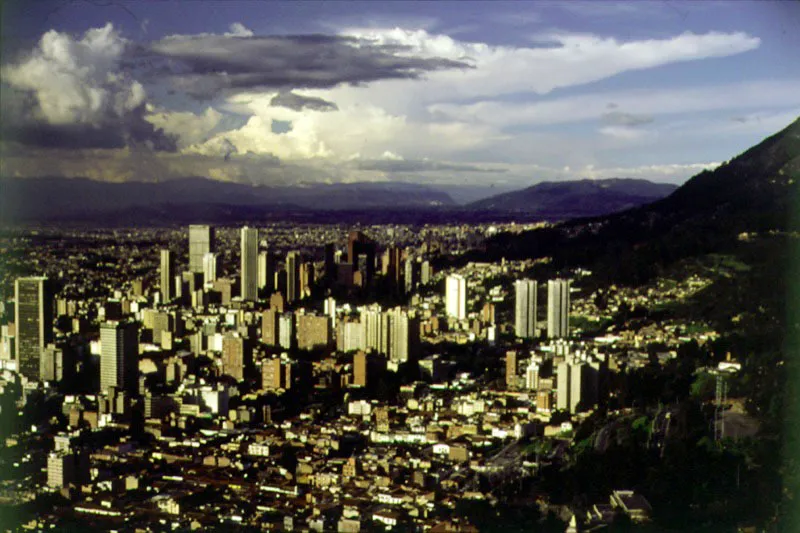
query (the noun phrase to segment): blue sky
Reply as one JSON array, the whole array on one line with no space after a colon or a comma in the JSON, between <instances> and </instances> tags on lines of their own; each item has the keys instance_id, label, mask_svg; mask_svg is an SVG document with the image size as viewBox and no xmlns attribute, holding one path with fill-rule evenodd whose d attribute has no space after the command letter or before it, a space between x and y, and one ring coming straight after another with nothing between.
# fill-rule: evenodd
<instances>
[{"instance_id":1,"label":"blue sky","mask_svg":"<svg viewBox=\"0 0 800 533\"><path fill-rule=\"evenodd\" d=\"M614 177L638 177L676 183L732 157L800 116L800 4L793 2L401 2L4 2L3 7L2 176L82 176L104 180L160 180L192 175L264 185L317 181L413 181L422 183L527 185L544 180Z\"/></svg>"}]
</instances>

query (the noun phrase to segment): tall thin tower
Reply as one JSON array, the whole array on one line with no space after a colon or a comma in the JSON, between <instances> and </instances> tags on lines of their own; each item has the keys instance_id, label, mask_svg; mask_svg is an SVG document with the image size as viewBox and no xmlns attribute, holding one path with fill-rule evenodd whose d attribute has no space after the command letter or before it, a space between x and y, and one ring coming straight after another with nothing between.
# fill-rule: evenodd
<instances>
[{"instance_id":1,"label":"tall thin tower","mask_svg":"<svg viewBox=\"0 0 800 533\"><path fill-rule=\"evenodd\" d=\"M298 251L290 251L286 257L287 290L287 302L291 303L296 301L300 296L300 274L299 270L300 266L300 255Z\"/></svg>"},{"instance_id":2,"label":"tall thin tower","mask_svg":"<svg viewBox=\"0 0 800 533\"><path fill-rule=\"evenodd\" d=\"M466 281L464 277L460 275L451 275L446 278L446 292L445 296L446 310L447 315L462 320L466 318Z\"/></svg>"},{"instance_id":3,"label":"tall thin tower","mask_svg":"<svg viewBox=\"0 0 800 533\"><path fill-rule=\"evenodd\" d=\"M547 324L547 332L548 338L563 338L569 336L570 281L562 279L548 280Z\"/></svg>"},{"instance_id":4,"label":"tall thin tower","mask_svg":"<svg viewBox=\"0 0 800 533\"><path fill-rule=\"evenodd\" d=\"M241 295L243 300L253 301L257 300L258 294L258 229L245 226L241 230Z\"/></svg>"},{"instance_id":5,"label":"tall thin tower","mask_svg":"<svg viewBox=\"0 0 800 533\"><path fill-rule=\"evenodd\" d=\"M515 307L515 333L518 338L532 338L535 336L537 327L537 284L536 280L524 279L515 281L515 294L516 298Z\"/></svg>"},{"instance_id":6,"label":"tall thin tower","mask_svg":"<svg viewBox=\"0 0 800 533\"><path fill-rule=\"evenodd\" d=\"M215 252L215 233L213 227L206 225L190 225L189 230L189 272L203 273L203 259L206 253Z\"/></svg>"},{"instance_id":7,"label":"tall thin tower","mask_svg":"<svg viewBox=\"0 0 800 533\"><path fill-rule=\"evenodd\" d=\"M161 300L164 304L169 302L175 297L174 282L174 260L171 253L168 249L162 249L160 255L160 282Z\"/></svg>"},{"instance_id":8,"label":"tall thin tower","mask_svg":"<svg viewBox=\"0 0 800 533\"><path fill-rule=\"evenodd\" d=\"M44 277L28 277L15 280L15 309L17 336L15 355L18 371L24 376L31 380L39 380L41 354L45 347L53 338L53 299L52 288L48 279Z\"/></svg>"}]
</instances>

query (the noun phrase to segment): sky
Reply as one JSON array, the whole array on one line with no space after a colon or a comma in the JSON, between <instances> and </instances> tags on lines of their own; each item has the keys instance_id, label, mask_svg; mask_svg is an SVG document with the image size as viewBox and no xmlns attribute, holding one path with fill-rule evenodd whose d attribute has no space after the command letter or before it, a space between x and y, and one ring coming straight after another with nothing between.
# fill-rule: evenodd
<instances>
[{"instance_id":1,"label":"sky","mask_svg":"<svg viewBox=\"0 0 800 533\"><path fill-rule=\"evenodd\" d=\"M256 184L279 185L324 182L399 181L438 185L490 185L521 187L547 180L630 177L677 183L729 159L798 118L800 106L800 2L637 1L633 2L238 2L14 1L2 2L2 63L0 69L0 177L64 176L111 181L158 181L189 176Z\"/></svg>"}]
</instances>

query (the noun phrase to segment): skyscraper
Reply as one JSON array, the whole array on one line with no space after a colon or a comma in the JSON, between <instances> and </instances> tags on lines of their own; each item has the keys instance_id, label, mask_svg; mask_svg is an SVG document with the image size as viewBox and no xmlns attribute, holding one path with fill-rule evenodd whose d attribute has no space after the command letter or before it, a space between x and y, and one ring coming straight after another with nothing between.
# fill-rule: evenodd
<instances>
[{"instance_id":1,"label":"skyscraper","mask_svg":"<svg viewBox=\"0 0 800 533\"><path fill-rule=\"evenodd\" d=\"M168 303L175 297L174 280L174 259L171 253L168 249L162 249L160 253L160 285L161 299L162 303Z\"/></svg>"},{"instance_id":2,"label":"skyscraper","mask_svg":"<svg viewBox=\"0 0 800 533\"><path fill-rule=\"evenodd\" d=\"M389 331L388 353L386 354L391 361L398 362L404 362L417 357L420 333L419 319L415 317L411 317L408 313L400 308L396 308L386 313L387 324Z\"/></svg>"},{"instance_id":3,"label":"skyscraper","mask_svg":"<svg viewBox=\"0 0 800 533\"><path fill-rule=\"evenodd\" d=\"M189 272L203 273L203 258L206 254L215 250L215 233L213 227L206 225L190 225L189 230Z\"/></svg>"},{"instance_id":4,"label":"skyscraper","mask_svg":"<svg viewBox=\"0 0 800 533\"><path fill-rule=\"evenodd\" d=\"M298 251L291 251L287 254L286 261L287 289L287 303L292 303L300 298L300 274L299 270L300 266L300 255Z\"/></svg>"},{"instance_id":5,"label":"skyscraper","mask_svg":"<svg viewBox=\"0 0 800 533\"><path fill-rule=\"evenodd\" d=\"M258 289L262 291L266 297L270 296L275 290L275 258L273 252L269 250L260 252L258 259Z\"/></svg>"},{"instance_id":6,"label":"skyscraper","mask_svg":"<svg viewBox=\"0 0 800 533\"><path fill-rule=\"evenodd\" d=\"M209 252L203 256L203 273L204 283L216 281L219 267L219 258L217 254L212 252Z\"/></svg>"},{"instance_id":7,"label":"skyscraper","mask_svg":"<svg viewBox=\"0 0 800 533\"><path fill-rule=\"evenodd\" d=\"M548 338L560 338L567 337L569 333L570 280L557 279L548 281L547 322L547 332Z\"/></svg>"},{"instance_id":8,"label":"skyscraper","mask_svg":"<svg viewBox=\"0 0 800 533\"><path fill-rule=\"evenodd\" d=\"M19 373L31 380L39 380L41 354L47 344L53 341L53 296L52 287L49 280L44 277L18 278L15 283L15 300L16 334L15 357Z\"/></svg>"},{"instance_id":9,"label":"skyscraper","mask_svg":"<svg viewBox=\"0 0 800 533\"><path fill-rule=\"evenodd\" d=\"M107 322L101 325L100 332L101 355L100 360L100 386L101 392L106 392L109 386L119 388L130 394L136 394L138 383L138 329L136 324L130 323Z\"/></svg>"},{"instance_id":10,"label":"skyscraper","mask_svg":"<svg viewBox=\"0 0 800 533\"><path fill-rule=\"evenodd\" d=\"M241 230L241 295L243 300L252 301L257 300L258 294L258 229L245 226Z\"/></svg>"},{"instance_id":11,"label":"skyscraper","mask_svg":"<svg viewBox=\"0 0 800 533\"><path fill-rule=\"evenodd\" d=\"M515 333L518 338L531 338L536 335L537 323L537 282L534 280L524 279L515 281L516 306L515 304Z\"/></svg>"},{"instance_id":12,"label":"skyscraper","mask_svg":"<svg viewBox=\"0 0 800 533\"><path fill-rule=\"evenodd\" d=\"M446 280L446 315L462 320L466 318L466 281L464 277L456 274L448 276Z\"/></svg>"}]
</instances>

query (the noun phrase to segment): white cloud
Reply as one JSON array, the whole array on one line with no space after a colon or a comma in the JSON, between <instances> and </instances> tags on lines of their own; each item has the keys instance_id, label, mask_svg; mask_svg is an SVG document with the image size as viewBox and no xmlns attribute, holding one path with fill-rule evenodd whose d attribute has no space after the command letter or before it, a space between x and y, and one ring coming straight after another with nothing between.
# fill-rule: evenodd
<instances>
[{"instance_id":1,"label":"white cloud","mask_svg":"<svg viewBox=\"0 0 800 533\"><path fill-rule=\"evenodd\" d=\"M224 36L243 37L251 37L254 35L253 31L244 26L242 23L236 22L231 24L229 28L229 32L225 33Z\"/></svg>"},{"instance_id":2,"label":"white cloud","mask_svg":"<svg viewBox=\"0 0 800 533\"><path fill-rule=\"evenodd\" d=\"M454 120L487 123L500 126L519 125L551 125L599 119L608 114L609 104L626 113L652 116L732 109L737 109L800 106L800 93L797 89L800 80L759 80L701 87L647 90L643 89L601 92L534 102L508 102L488 100L464 105L448 103L429 105L428 112Z\"/></svg>"},{"instance_id":3,"label":"white cloud","mask_svg":"<svg viewBox=\"0 0 800 533\"><path fill-rule=\"evenodd\" d=\"M113 117L119 118L143 104L145 99L145 92L141 84L119 72L118 65L125 47L125 40L120 37L110 23L102 28L90 29L79 39L74 39L70 35L52 30L43 35L38 46L29 57L18 65L9 65L3 69L3 78L10 84L19 89L32 91L35 96L41 116L47 123L56 125L75 124L95 124Z\"/></svg>"},{"instance_id":4,"label":"white cloud","mask_svg":"<svg viewBox=\"0 0 800 533\"><path fill-rule=\"evenodd\" d=\"M162 129L167 133L176 137L178 141L178 147L182 148L205 141L209 138L210 134L221 122L223 115L213 108L209 107L200 115L190 112L179 112L162 109L150 109L146 119L155 126Z\"/></svg>"}]
</instances>

